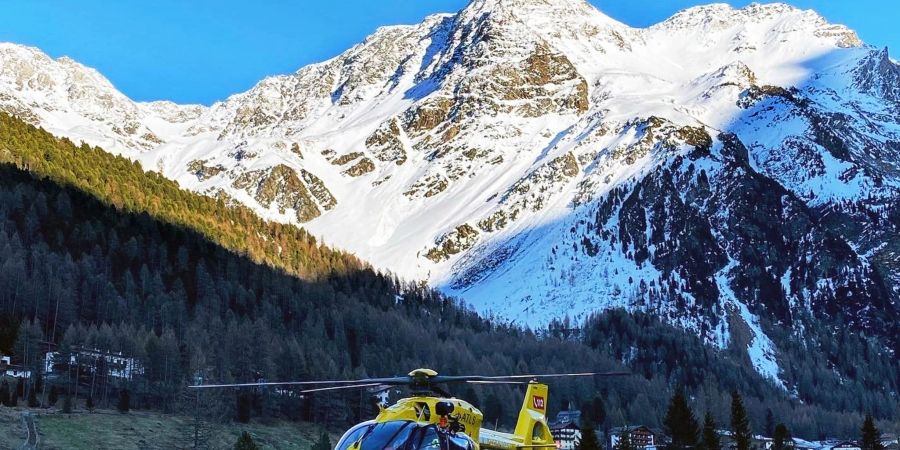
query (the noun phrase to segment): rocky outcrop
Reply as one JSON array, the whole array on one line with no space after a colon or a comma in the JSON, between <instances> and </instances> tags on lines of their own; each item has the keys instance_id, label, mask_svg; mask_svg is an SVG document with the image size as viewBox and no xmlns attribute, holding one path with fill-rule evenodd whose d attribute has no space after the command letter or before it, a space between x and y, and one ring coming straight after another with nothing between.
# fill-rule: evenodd
<instances>
[{"instance_id":1,"label":"rocky outcrop","mask_svg":"<svg viewBox=\"0 0 900 450\"><path fill-rule=\"evenodd\" d=\"M201 182L218 175L226 170L223 166L219 164L211 166L207 164L207 160L194 160L189 163L187 167L189 171L197 176L197 177Z\"/></svg>"},{"instance_id":2,"label":"rocky outcrop","mask_svg":"<svg viewBox=\"0 0 900 450\"><path fill-rule=\"evenodd\" d=\"M293 210L297 221L301 223L311 220L322 215L310 192L302 182L295 171L287 166L282 164L266 170L256 170L243 173L233 181L232 187L246 191L264 208L276 208L279 213L283 214L289 209Z\"/></svg>"},{"instance_id":3,"label":"rocky outcrop","mask_svg":"<svg viewBox=\"0 0 900 450\"><path fill-rule=\"evenodd\" d=\"M364 156L363 152L352 152L350 153L344 154L338 157L331 160L331 163L335 165L340 165L342 166L347 164Z\"/></svg>"},{"instance_id":4,"label":"rocky outcrop","mask_svg":"<svg viewBox=\"0 0 900 450\"><path fill-rule=\"evenodd\" d=\"M414 183L404 194L409 197L422 197L427 198L432 197L444 191L450 185L445 177L438 174L432 174L421 179Z\"/></svg>"},{"instance_id":5,"label":"rocky outcrop","mask_svg":"<svg viewBox=\"0 0 900 450\"><path fill-rule=\"evenodd\" d=\"M853 71L854 84L862 91L891 102L900 108L900 66L891 60L887 48L877 51L872 51L869 57L860 62L859 66Z\"/></svg>"},{"instance_id":6,"label":"rocky outcrop","mask_svg":"<svg viewBox=\"0 0 900 450\"><path fill-rule=\"evenodd\" d=\"M470 248L476 243L479 233L476 229L466 223L458 226L452 231L440 237L436 242L436 246L428 250L425 255L429 259L434 262L441 262Z\"/></svg>"},{"instance_id":7,"label":"rocky outcrop","mask_svg":"<svg viewBox=\"0 0 900 450\"><path fill-rule=\"evenodd\" d=\"M366 139L365 143L367 148L372 155L380 161L389 162L393 162L397 165L402 165L407 159L407 154L401 139L401 131L396 118L391 118L384 122Z\"/></svg>"},{"instance_id":8,"label":"rocky outcrop","mask_svg":"<svg viewBox=\"0 0 900 450\"><path fill-rule=\"evenodd\" d=\"M319 205L325 210L331 210L337 205L337 201L321 179L305 169L300 169L300 174L301 178L306 185L310 192L315 198Z\"/></svg>"},{"instance_id":9,"label":"rocky outcrop","mask_svg":"<svg viewBox=\"0 0 900 450\"><path fill-rule=\"evenodd\" d=\"M375 170L375 164L369 158L363 157L350 167L341 173L353 177L358 177L369 173Z\"/></svg>"}]
</instances>

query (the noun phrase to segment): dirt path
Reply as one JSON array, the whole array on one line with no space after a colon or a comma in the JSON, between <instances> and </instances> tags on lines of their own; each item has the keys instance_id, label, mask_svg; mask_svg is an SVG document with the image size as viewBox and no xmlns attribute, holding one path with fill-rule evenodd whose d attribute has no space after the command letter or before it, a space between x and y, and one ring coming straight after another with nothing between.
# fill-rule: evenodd
<instances>
[{"instance_id":1,"label":"dirt path","mask_svg":"<svg viewBox=\"0 0 900 450\"><path fill-rule=\"evenodd\" d=\"M38 443L38 436L32 413L27 411L22 413L22 417L23 425L25 426L27 435L26 439L21 448L24 450L36 450Z\"/></svg>"}]
</instances>

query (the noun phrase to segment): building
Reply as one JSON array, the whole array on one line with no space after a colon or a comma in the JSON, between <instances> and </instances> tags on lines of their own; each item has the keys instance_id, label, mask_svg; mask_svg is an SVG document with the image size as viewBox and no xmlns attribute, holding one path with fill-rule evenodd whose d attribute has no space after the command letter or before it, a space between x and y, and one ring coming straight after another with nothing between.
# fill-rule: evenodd
<instances>
[{"instance_id":1,"label":"building","mask_svg":"<svg viewBox=\"0 0 900 450\"><path fill-rule=\"evenodd\" d=\"M11 361L11 356L0 356L0 374L11 377L16 378L31 378L31 371L26 369L22 366L18 365L13 365Z\"/></svg>"},{"instance_id":2,"label":"building","mask_svg":"<svg viewBox=\"0 0 900 450\"><path fill-rule=\"evenodd\" d=\"M609 448L614 448L619 441L623 433L627 432L634 448L655 448L657 445L656 433L648 427L643 425L637 425L635 426L627 426L610 429L608 439Z\"/></svg>"},{"instance_id":3,"label":"building","mask_svg":"<svg viewBox=\"0 0 900 450\"><path fill-rule=\"evenodd\" d=\"M69 356L68 364L73 367L79 365L92 371L97 369L101 364L105 364L107 373L111 378L131 380L136 375L142 375L144 371L142 364L135 358L126 356L121 353L115 353L75 346ZM55 373L58 366L65 364L64 357L58 352L53 351L45 353L44 368L45 373Z\"/></svg>"},{"instance_id":4,"label":"building","mask_svg":"<svg viewBox=\"0 0 900 450\"><path fill-rule=\"evenodd\" d=\"M813 442L808 441L798 438L793 438L793 444L795 450L819 450L820 446Z\"/></svg>"},{"instance_id":5,"label":"building","mask_svg":"<svg viewBox=\"0 0 900 450\"><path fill-rule=\"evenodd\" d=\"M561 411L557 414L555 421L549 424L550 431L557 445L557 448L563 450L574 450L576 443L581 439L581 432L579 426L581 415L581 410L573 410L570 405L569 410Z\"/></svg>"},{"instance_id":6,"label":"building","mask_svg":"<svg viewBox=\"0 0 900 450\"><path fill-rule=\"evenodd\" d=\"M579 428L575 423L569 422L570 423L561 424L555 423L550 426L550 431L557 445L557 448L563 450L573 450L578 442L581 438L581 432Z\"/></svg>"},{"instance_id":7,"label":"building","mask_svg":"<svg viewBox=\"0 0 900 450\"><path fill-rule=\"evenodd\" d=\"M851 441L841 441L827 447L833 450L861 450L860 446L857 442Z\"/></svg>"}]
</instances>

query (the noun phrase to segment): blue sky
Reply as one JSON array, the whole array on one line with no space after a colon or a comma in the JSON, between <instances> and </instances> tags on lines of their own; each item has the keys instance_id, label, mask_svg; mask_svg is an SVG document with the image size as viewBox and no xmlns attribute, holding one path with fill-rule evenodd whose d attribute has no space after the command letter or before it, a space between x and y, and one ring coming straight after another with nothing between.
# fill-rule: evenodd
<instances>
[{"instance_id":1,"label":"blue sky","mask_svg":"<svg viewBox=\"0 0 900 450\"><path fill-rule=\"evenodd\" d=\"M127 95L138 100L172 100L182 103L208 104L249 88L265 76L292 72L304 65L332 57L361 40L381 25L416 23L430 13L458 11L467 0L306 0L296 1L192 0L120 1L98 0L3 1L3 19L0 23L0 40L36 46L55 57L66 55L99 70ZM846 24L857 31L868 44L889 47L896 58L900 38L895 28L900 18L900 3L893 0L793 0L795 6L814 9L833 22ZM668 0L590 0L603 12L631 26L646 26L664 19L680 9L710 1ZM749 1L730 1L738 7Z\"/></svg>"}]
</instances>

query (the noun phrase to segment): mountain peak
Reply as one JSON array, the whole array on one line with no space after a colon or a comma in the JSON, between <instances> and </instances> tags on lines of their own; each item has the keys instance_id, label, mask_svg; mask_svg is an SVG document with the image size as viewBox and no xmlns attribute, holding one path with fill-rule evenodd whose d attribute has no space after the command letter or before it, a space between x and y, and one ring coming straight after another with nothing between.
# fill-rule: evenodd
<instances>
[{"instance_id":1,"label":"mountain peak","mask_svg":"<svg viewBox=\"0 0 900 450\"><path fill-rule=\"evenodd\" d=\"M854 71L854 81L857 87L862 91L900 105L900 65L891 60L887 46L880 50L872 49L867 57L861 60L859 65Z\"/></svg>"},{"instance_id":2,"label":"mountain peak","mask_svg":"<svg viewBox=\"0 0 900 450\"><path fill-rule=\"evenodd\" d=\"M753 3L742 8L736 8L724 2L688 8L677 13L670 18L652 27L652 31L700 33L704 35L724 33L730 30L757 33L762 29L764 33L760 38L774 40L783 40L787 35L803 39L813 38L834 47L845 48L863 46L862 42L854 31L843 25L830 23L815 11L810 9L804 10L785 3Z\"/></svg>"},{"instance_id":3,"label":"mountain peak","mask_svg":"<svg viewBox=\"0 0 900 450\"><path fill-rule=\"evenodd\" d=\"M484 10L493 10L523 8L532 8L537 7L551 9L563 9L580 8L589 4L584 0L470 0L466 8L474 8Z\"/></svg>"},{"instance_id":4,"label":"mountain peak","mask_svg":"<svg viewBox=\"0 0 900 450\"><path fill-rule=\"evenodd\" d=\"M471 0L461 13L464 17L473 13L477 15L488 14L501 17L513 17L528 23L545 20L563 19L565 20L555 20L557 26L566 26L566 20L601 22L610 25L625 27L623 24L605 15L585 0Z\"/></svg>"}]
</instances>

